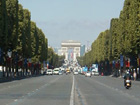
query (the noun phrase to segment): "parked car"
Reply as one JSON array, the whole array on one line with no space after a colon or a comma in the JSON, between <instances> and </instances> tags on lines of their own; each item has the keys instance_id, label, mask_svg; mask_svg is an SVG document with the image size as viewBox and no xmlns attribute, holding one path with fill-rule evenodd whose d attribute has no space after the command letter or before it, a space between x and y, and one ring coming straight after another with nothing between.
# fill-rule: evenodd
<instances>
[{"instance_id":1,"label":"parked car","mask_svg":"<svg viewBox=\"0 0 140 105\"><path fill-rule=\"evenodd\" d=\"M55 68L53 71L54 76L55 75L59 75L59 68Z\"/></svg>"},{"instance_id":2,"label":"parked car","mask_svg":"<svg viewBox=\"0 0 140 105\"><path fill-rule=\"evenodd\" d=\"M99 76L99 72L97 71L95 71L93 75L95 76Z\"/></svg>"},{"instance_id":3,"label":"parked car","mask_svg":"<svg viewBox=\"0 0 140 105\"><path fill-rule=\"evenodd\" d=\"M53 75L53 70L52 69L48 69L46 73L48 75Z\"/></svg>"},{"instance_id":4,"label":"parked car","mask_svg":"<svg viewBox=\"0 0 140 105\"><path fill-rule=\"evenodd\" d=\"M94 75L95 71L92 71L91 74Z\"/></svg>"},{"instance_id":5,"label":"parked car","mask_svg":"<svg viewBox=\"0 0 140 105\"><path fill-rule=\"evenodd\" d=\"M97 76L99 76L99 72L97 71L92 71L92 75Z\"/></svg>"},{"instance_id":6,"label":"parked car","mask_svg":"<svg viewBox=\"0 0 140 105\"><path fill-rule=\"evenodd\" d=\"M86 77L91 77L92 75L90 71L87 71L85 74Z\"/></svg>"}]
</instances>

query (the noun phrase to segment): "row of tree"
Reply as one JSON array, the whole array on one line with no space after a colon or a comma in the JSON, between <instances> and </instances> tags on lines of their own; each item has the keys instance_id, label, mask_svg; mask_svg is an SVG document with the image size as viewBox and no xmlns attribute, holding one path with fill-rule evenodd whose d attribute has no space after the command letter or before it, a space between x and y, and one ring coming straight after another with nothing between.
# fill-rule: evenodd
<instances>
[{"instance_id":1,"label":"row of tree","mask_svg":"<svg viewBox=\"0 0 140 105\"><path fill-rule=\"evenodd\" d=\"M110 29L100 33L97 39L93 42L91 47L92 49L82 57L80 59L79 57L79 62L83 65L89 65L93 63L98 63L106 61L118 60L120 58L120 54L121 55L128 57L138 57L138 56L140 53L140 0L125 0L124 6L122 12L121 10L119 18L114 18L111 20Z\"/></svg>"},{"instance_id":2,"label":"row of tree","mask_svg":"<svg viewBox=\"0 0 140 105\"><path fill-rule=\"evenodd\" d=\"M51 48L48 49L48 40L45 36L41 29L40 29L37 27L35 22L31 21L31 14L29 10L27 9L23 9L23 6L17 2L19 1L17 0L0 0L0 49L6 54L9 49L12 50L13 54L16 52L23 58L32 58L32 62L37 62L39 61L44 62L42 61L47 61L52 65L55 67L56 66L61 65L62 62L64 58L63 57L59 57L58 55L54 53L53 49Z\"/></svg>"},{"instance_id":3,"label":"row of tree","mask_svg":"<svg viewBox=\"0 0 140 105\"><path fill-rule=\"evenodd\" d=\"M54 48L48 48L48 62L51 69L51 65L53 67L58 67L62 66L62 65L64 62L64 56L57 56L59 55L55 53L53 49Z\"/></svg>"},{"instance_id":4,"label":"row of tree","mask_svg":"<svg viewBox=\"0 0 140 105\"><path fill-rule=\"evenodd\" d=\"M14 52L18 52L18 54L25 58L32 58L33 61L40 61L47 60L48 45L48 41L41 29L40 29L36 26L35 22L31 21L31 14L28 9L23 9L23 6L17 2L19 1L17 0L0 0L0 47L3 51L3 52L7 53L8 49L10 49Z\"/></svg>"}]
</instances>

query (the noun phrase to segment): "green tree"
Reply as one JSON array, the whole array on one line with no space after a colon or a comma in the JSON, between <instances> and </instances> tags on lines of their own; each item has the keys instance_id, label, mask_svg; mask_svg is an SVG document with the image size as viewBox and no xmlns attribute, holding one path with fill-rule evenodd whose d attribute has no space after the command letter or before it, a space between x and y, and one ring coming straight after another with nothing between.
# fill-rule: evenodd
<instances>
[{"instance_id":1,"label":"green tree","mask_svg":"<svg viewBox=\"0 0 140 105\"><path fill-rule=\"evenodd\" d=\"M6 0L7 14L8 28L8 47L12 49L13 50L15 50L16 46L18 41L17 42L18 32L18 0Z\"/></svg>"},{"instance_id":2,"label":"green tree","mask_svg":"<svg viewBox=\"0 0 140 105\"><path fill-rule=\"evenodd\" d=\"M19 6L18 15L18 33L17 42L16 49L14 50L19 51L17 52L21 55L23 55L23 48L22 50L23 43L24 29L24 19L23 8L21 4L19 4L18 8Z\"/></svg>"},{"instance_id":3,"label":"green tree","mask_svg":"<svg viewBox=\"0 0 140 105\"><path fill-rule=\"evenodd\" d=\"M36 53L35 54L36 48L36 33L37 35L36 31L36 27L37 27L35 23L36 22L31 21L31 48L32 52L31 56L34 57Z\"/></svg>"},{"instance_id":4,"label":"green tree","mask_svg":"<svg viewBox=\"0 0 140 105\"><path fill-rule=\"evenodd\" d=\"M111 53L110 53L112 57L112 59L118 59L118 53L117 44L118 30L119 25L118 27L119 24L118 23L118 18L114 19L112 19L111 22L110 33L111 37L110 35L111 40L110 38L111 42L110 40L111 44L110 42L111 46Z\"/></svg>"},{"instance_id":5,"label":"green tree","mask_svg":"<svg viewBox=\"0 0 140 105\"><path fill-rule=\"evenodd\" d=\"M24 22L23 20L24 24L24 34L22 38L23 42L22 49L23 47L23 56L29 58L31 57L31 15L28 9L24 9L23 11L24 15Z\"/></svg>"},{"instance_id":6,"label":"green tree","mask_svg":"<svg viewBox=\"0 0 140 105\"><path fill-rule=\"evenodd\" d=\"M7 44L8 42L7 39L8 41L7 37L8 33L7 20L7 14L6 5L6 1L4 0L0 0L0 46L5 52L7 49Z\"/></svg>"}]
</instances>

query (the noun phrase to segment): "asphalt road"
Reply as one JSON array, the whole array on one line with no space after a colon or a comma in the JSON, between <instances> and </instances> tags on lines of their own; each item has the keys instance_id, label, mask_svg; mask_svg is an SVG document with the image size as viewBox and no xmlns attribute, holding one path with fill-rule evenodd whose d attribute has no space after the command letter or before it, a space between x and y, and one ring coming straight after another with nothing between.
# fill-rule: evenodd
<instances>
[{"instance_id":1,"label":"asphalt road","mask_svg":"<svg viewBox=\"0 0 140 105\"><path fill-rule=\"evenodd\" d=\"M35 77L22 80L12 81L14 82L4 83L0 84L0 105L68 105L70 104L70 100L72 83L72 76L68 75L59 75L61 76L54 75L56 76L47 76Z\"/></svg>"},{"instance_id":2,"label":"asphalt road","mask_svg":"<svg viewBox=\"0 0 140 105\"><path fill-rule=\"evenodd\" d=\"M0 105L140 105L140 82L132 82L132 85L133 84L131 89L127 90L123 87L123 80L119 78L105 77L100 76L86 77L83 75L75 75L69 74L71 75L67 75L63 74L65 75L44 76L29 78L26 79L3 83L0 84Z\"/></svg>"},{"instance_id":3,"label":"asphalt road","mask_svg":"<svg viewBox=\"0 0 140 105\"><path fill-rule=\"evenodd\" d=\"M75 75L75 82L76 91L79 97L78 100L79 98L80 105L140 105L140 82L136 81L137 82L132 82L132 88L131 88L128 90L126 90L123 86L123 79L119 78L108 77L104 76L100 76L86 77L81 75L77 75L76 77Z\"/></svg>"}]
</instances>

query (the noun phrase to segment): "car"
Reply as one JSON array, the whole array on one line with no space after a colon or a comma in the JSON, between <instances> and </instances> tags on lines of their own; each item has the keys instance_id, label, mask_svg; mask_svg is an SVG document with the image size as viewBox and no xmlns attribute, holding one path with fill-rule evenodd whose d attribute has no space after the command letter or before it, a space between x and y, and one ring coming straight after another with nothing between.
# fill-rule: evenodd
<instances>
[{"instance_id":1,"label":"car","mask_svg":"<svg viewBox=\"0 0 140 105\"><path fill-rule=\"evenodd\" d=\"M66 74L69 74L70 73L70 69L68 67L66 70Z\"/></svg>"},{"instance_id":2,"label":"car","mask_svg":"<svg viewBox=\"0 0 140 105\"><path fill-rule=\"evenodd\" d=\"M53 70L51 69L47 69L47 70L46 74L49 75L53 75Z\"/></svg>"},{"instance_id":3,"label":"car","mask_svg":"<svg viewBox=\"0 0 140 105\"><path fill-rule=\"evenodd\" d=\"M95 73L94 71L94 76L99 76L99 72L97 70Z\"/></svg>"},{"instance_id":4,"label":"car","mask_svg":"<svg viewBox=\"0 0 140 105\"><path fill-rule=\"evenodd\" d=\"M75 70L74 73L74 75L78 75L78 70Z\"/></svg>"},{"instance_id":5,"label":"car","mask_svg":"<svg viewBox=\"0 0 140 105\"><path fill-rule=\"evenodd\" d=\"M95 71L90 72L92 73L93 76L95 72Z\"/></svg>"},{"instance_id":6,"label":"car","mask_svg":"<svg viewBox=\"0 0 140 105\"><path fill-rule=\"evenodd\" d=\"M89 71L85 73L86 78L87 77L91 77L92 76L91 71L90 73Z\"/></svg>"},{"instance_id":7,"label":"car","mask_svg":"<svg viewBox=\"0 0 140 105\"><path fill-rule=\"evenodd\" d=\"M99 72L97 71L92 71L92 75L97 76L99 76Z\"/></svg>"},{"instance_id":8,"label":"car","mask_svg":"<svg viewBox=\"0 0 140 105\"><path fill-rule=\"evenodd\" d=\"M65 68L61 68L61 71L64 72L65 70Z\"/></svg>"},{"instance_id":9,"label":"car","mask_svg":"<svg viewBox=\"0 0 140 105\"><path fill-rule=\"evenodd\" d=\"M59 75L62 75L63 74L61 70L59 70Z\"/></svg>"},{"instance_id":10,"label":"car","mask_svg":"<svg viewBox=\"0 0 140 105\"><path fill-rule=\"evenodd\" d=\"M59 68L55 68L53 71L54 76L55 75L59 75Z\"/></svg>"}]
</instances>

